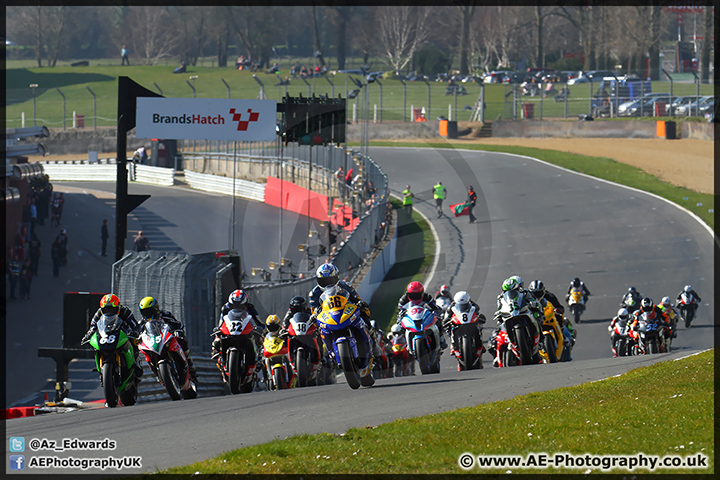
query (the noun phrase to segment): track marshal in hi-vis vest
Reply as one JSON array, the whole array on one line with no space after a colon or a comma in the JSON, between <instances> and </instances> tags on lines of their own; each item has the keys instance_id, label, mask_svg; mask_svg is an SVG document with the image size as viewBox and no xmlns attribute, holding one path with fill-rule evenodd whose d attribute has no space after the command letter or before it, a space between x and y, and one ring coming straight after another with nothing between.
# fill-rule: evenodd
<instances>
[{"instance_id":1,"label":"track marshal in hi-vis vest","mask_svg":"<svg viewBox=\"0 0 720 480\"><path fill-rule=\"evenodd\" d=\"M442 204L447 195L447 190L439 180L438 183L433 186L433 195L436 203L437 211L437 217L439 218L443 215L442 210Z\"/></svg>"}]
</instances>

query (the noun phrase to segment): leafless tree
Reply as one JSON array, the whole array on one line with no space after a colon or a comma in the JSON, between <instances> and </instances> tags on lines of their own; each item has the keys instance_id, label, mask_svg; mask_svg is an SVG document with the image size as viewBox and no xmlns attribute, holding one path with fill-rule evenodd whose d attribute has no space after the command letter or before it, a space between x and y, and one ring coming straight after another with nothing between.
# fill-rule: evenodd
<instances>
[{"instance_id":1,"label":"leafless tree","mask_svg":"<svg viewBox=\"0 0 720 480\"><path fill-rule=\"evenodd\" d=\"M130 45L131 52L141 59L145 65L155 65L160 59L174 55L182 39L182 34L173 21L173 17L166 7L133 6L129 8L125 19L124 26L128 40L126 44Z\"/></svg>"},{"instance_id":2,"label":"leafless tree","mask_svg":"<svg viewBox=\"0 0 720 480\"><path fill-rule=\"evenodd\" d=\"M423 45L429 34L428 28L430 8L422 6L418 7L406 6L399 7L379 7L376 12L379 29L380 42L384 54L395 71L400 71L408 64L419 47Z\"/></svg>"},{"instance_id":3,"label":"leafless tree","mask_svg":"<svg viewBox=\"0 0 720 480\"><path fill-rule=\"evenodd\" d=\"M460 12L461 23L460 26L459 51L459 56L460 66L459 64L460 75L467 75L470 71L468 60L469 52L471 48L470 39L470 27L473 16L475 12L475 2L473 0L468 4L457 6Z\"/></svg>"},{"instance_id":4,"label":"leafless tree","mask_svg":"<svg viewBox=\"0 0 720 480\"><path fill-rule=\"evenodd\" d=\"M247 53L255 59L261 58L263 66L267 66L272 53L272 47L276 38L282 35L282 29L285 28L290 19L286 17L287 10L283 7L263 7L236 6L226 7L230 20L230 24L234 29Z\"/></svg>"}]
</instances>

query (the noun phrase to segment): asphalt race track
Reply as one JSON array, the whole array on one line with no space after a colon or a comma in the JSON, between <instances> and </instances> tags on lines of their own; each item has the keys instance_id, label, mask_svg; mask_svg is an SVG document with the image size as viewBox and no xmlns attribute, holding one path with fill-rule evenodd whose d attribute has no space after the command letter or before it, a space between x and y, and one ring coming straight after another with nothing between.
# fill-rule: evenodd
<instances>
[{"instance_id":1,"label":"asphalt race track","mask_svg":"<svg viewBox=\"0 0 720 480\"><path fill-rule=\"evenodd\" d=\"M431 220L442 246L436 270L427 287L432 291L445 282L454 290L467 289L490 319L502 281L513 273L523 276L526 285L539 278L563 301L569 281L578 275L593 293L580 325L573 363L492 369L484 356L485 370L457 372L455 361L445 354L441 374L400 378L378 380L374 387L352 391L346 384L141 405L125 408L88 410L72 414L18 419L6 423L7 437L101 439L106 437L118 442L113 452L64 452L51 455L85 457L141 455L143 468L121 472L135 473L191 463L239 447L302 433L341 433L354 426L376 425L400 418L418 416L508 398L522 394L606 378L657 361L678 358L713 346L714 292L712 233L685 212L658 198L562 170L540 162L504 154L446 150L372 148L371 155L389 176L391 190L397 195L409 183L416 195L416 208ZM689 282L704 299L692 329L680 329L672 354L611 359L607 324L618 308L619 299L630 284L657 301L666 294L672 298ZM436 219L430 187L440 179L450 192L444 206L465 201L467 185L473 185L478 195L475 225L465 217ZM182 225L178 218L196 218L197 211L170 212L175 196L170 191L166 206L144 205L160 221ZM170 240L185 249L204 237L170 225L162 228ZM247 208L243 229L247 229L254 209L265 207L255 203ZM241 251L245 256L252 242L243 230ZM486 339L494 325L491 319L483 332ZM256 227L260 240L268 236Z\"/></svg>"}]
</instances>

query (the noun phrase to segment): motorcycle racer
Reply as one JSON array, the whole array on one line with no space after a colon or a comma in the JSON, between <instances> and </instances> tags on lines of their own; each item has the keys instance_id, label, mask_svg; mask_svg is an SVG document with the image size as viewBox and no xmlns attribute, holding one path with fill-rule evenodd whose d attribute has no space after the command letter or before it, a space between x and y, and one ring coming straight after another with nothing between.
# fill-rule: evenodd
<instances>
[{"instance_id":1,"label":"motorcycle racer","mask_svg":"<svg viewBox=\"0 0 720 480\"><path fill-rule=\"evenodd\" d=\"M259 314L253 304L249 302L249 298L243 290L239 289L234 291L229 295L228 300L221 308L221 313L218 325L218 329L224 322L223 317L231 311L235 313L240 314L245 311L252 317L251 321L254 329L263 332L266 328L265 324L258 319ZM222 351L222 339L216 334L211 345L212 350L211 358L217 361L220 359ZM258 348L259 336L254 343Z\"/></svg>"},{"instance_id":2,"label":"motorcycle racer","mask_svg":"<svg viewBox=\"0 0 720 480\"><path fill-rule=\"evenodd\" d=\"M290 324L290 319L297 313L305 313L312 314L311 310L305 298L301 296L294 296L290 301L288 310L285 315L281 323L282 329L287 329Z\"/></svg>"},{"instance_id":3,"label":"motorcycle racer","mask_svg":"<svg viewBox=\"0 0 720 480\"><path fill-rule=\"evenodd\" d=\"M695 298L696 302L689 304L688 307L692 309L694 314L695 314L700 302L702 301L697 292L693 289L691 285L686 285L683 289L677 296L676 300L676 304L681 301L682 295L684 293L688 294Z\"/></svg>"},{"instance_id":4,"label":"motorcycle racer","mask_svg":"<svg viewBox=\"0 0 720 480\"><path fill-rule=\"evenodd\" d=\"M587 303L587 299L591 294L591 293L585 284L578 278L580 277L575 277L570 283L566 295L566 304L570 297L570 293L574 290L578 290L578 289L582 292L583 298L583 303Z\"/></svg>"},{"instance_id":5,"label":"motorcycle racer","mask_svg":"<svg viewBox=\"0 0 720 480\"><path fill-rule=\"evenodd\" d=\"M620 326L619 327L620 331L626 331L629 325L631 319L631 315L626 308L620 308L618 311L616 316L612 318L610 325L608 327L608 331L610 332L611 342L611 348L613 353L613 357L617 357L618 353L616 350L615 346L617 339L617 335L614 331L616 325Z\"/></svg>"},{"instance_id":6,"label":"motorcycle racer","mask_svg":"<svg viewBox=\"0 0 720 480\"><path fill-rule=\"evenodd\" d=\"M650 313L652 318L658 317L661 324L666 327L670 327L671 325L667 315L663 310L656 306L650 297L645 297L641 302L641 308L632 314L632 317L630 327L633 331L637 331L639 326L639 318L644 313Z\"/></svg>"},{"instance_id":7,"label":"motorcycle racer","mask_svg":"<svg viewBox=\"0 0 720 480\"><path fill-rule=\"evenodd\" d=\"M446 298L452 302L453 300L453 296L448 285L441 285L438 291L435 293L434 298L436 300L442 297Z\"/></svg>"},{"instance_id":8,"label":"motorcycle racer","mask_svg":"<svg viewBox=\"0 0 720 480\"><path fill-rule=\"evenodd\" d=\"M658 306L666 315L670 323L671 327L666 336L666 342L669 337L675 338L677 337L676 328L677 323L676 319L679 318L679 314L673 307L671 304L670 298L666 296L662 298L660 304Z\"/></svg>"},{"instance_id":9,"label":"motorcycle racer","mask_svg":"<svg viewBox=\"0 0 720 480\"><path fill-rule=\"evenodd\" d=\"M372 340L373 348L373 358L380 358L382 354L381 348L375 338L372 327L370 323L370 312L369 305L359 297L356 290L348 283L339 279L339 270L333 263L327 263L322 265L317 269L316 274L317 285L309 292L309 301L310 307L313 312L318 313L320 306L320 297L325 290L331 287L336 286L347 293L348 301L356 305L360 311L360 316L364 323L368 334Z\"/></svg>"},{"instance_id":10,"label":"motorcycle racer","mask_svg":"<svg viewBox=\"0 0 720 480\"><path fill-rule=\"evenodd\" d=\"M559 322L563 329L563 334L565 338L572 339L573 343L576 337L576 332L569 318L564 316L564 307L553 293L546 290L544 283L540 280L534 280L529 285L528 290L540 303L544 300L553 305L559 319ZM572 360L572 358L568 358L568 362Z\"/></svg>"},{"instance_id":11,"label":"motorcycle racer","mask_svg":"<svg viewBox=\"0 0 720 480\"><path fill-rule=\"evenodd\" d=\"M452 331L453 326L452 322L453 312L453 307L468 304L476 309L477 312L481 312L480 307L474 302L466 291L461 291L456 293L450 306L445 313L443 320L443 327L453 342L451 350L451 354L454 354L458 347L453 340ZM480 330L486 322L486 317L483 313L479 313L478 318L478 333L475 340L475 344L482 346L482 354L486 351L485 347L483 346L480 334ZM481 367L482 369L482 363L480 363Z\"/></svg>"},{"instance_id":12,"label":"motorcycle racer","mask_svg":"<svg viewBox=\"0 0 720 480\"><path fill-rule=\"evenodd\" d=\"M620 304L623 307L627 308L630 313L632 313L639 308L640 302L643 297L636 289L634 286L631 286L623 297Z\"/></svg>"},{"instance_id":13,"label":"motorcycle racer","mask_svg":"<svg viewBox=\"0 0 720 480\"><path fill-rule=\"evenodd\" d=\"M424 287L421 282L415 281L408 284L406 291L400 298L398 302L398 309L397 322L399 325L407 309L411 306L424 304L436 315L443 311L438 307L433 298L429 293L425 292ZM444 337L443 328L439 328L441 350L447 349L447 343Z\"/></svg>"},{"instance_id":14,"label":"motorcycle racer","mask_svg":"<svg viewBox=\"0 0 720 480\"><path fill-rule=\"evenodd\" d=\"M171 312L160 310L157 300L153 297L147 296L140 301L139 306L143 318L147 320L153 319L160 320L169 326L172 334L176 337L178 343L182 348L188 363L188 369L193 382L197 382L197 372L190 354L188 342L185 334L185 330L181 322L177 320Z\"/></svg>"},{"instance_id":15,"label":"motorcycle racer","mask_svg":"<svg viewBox=\"0 0 720 480\"><path fill-rule=\"evenodd\" d=\"M134 315L130 309L120 303L120 299L115 294L106 294L100 300L98 309L91 320L89 329L81 341L81 343L87 342L97 330L97 323L103 315L117 315L123 321L121 328L129 337L138 337L142 324L135 319ZM136 376L140 378L143 373L141 365L140 352L134 340L131 344L135 355Z\"/></svg>"}]
</instances>

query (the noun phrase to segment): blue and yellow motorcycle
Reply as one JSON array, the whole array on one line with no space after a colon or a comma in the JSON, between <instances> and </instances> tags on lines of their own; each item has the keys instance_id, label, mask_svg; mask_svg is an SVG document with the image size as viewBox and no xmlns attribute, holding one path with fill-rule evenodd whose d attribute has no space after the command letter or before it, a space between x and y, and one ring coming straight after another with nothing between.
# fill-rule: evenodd
<instances>
[{"instance_id":1,"label":"blue and yellow motorcycle","mask_svg":"<svg viewBox=\"0 0 720 480\"><path fill-rule=\"evenodd\" d=\"M348 384L353 390L363 386L372 386L375 381L372 372L373 362L371 338L361 317L358 306L348 302L347 293L338 287L329 287L321 296L321 308L317 316L317 322L320 329L322 338L327 350L331 352L344 374Z\"/></svg>"}]
</instances>

